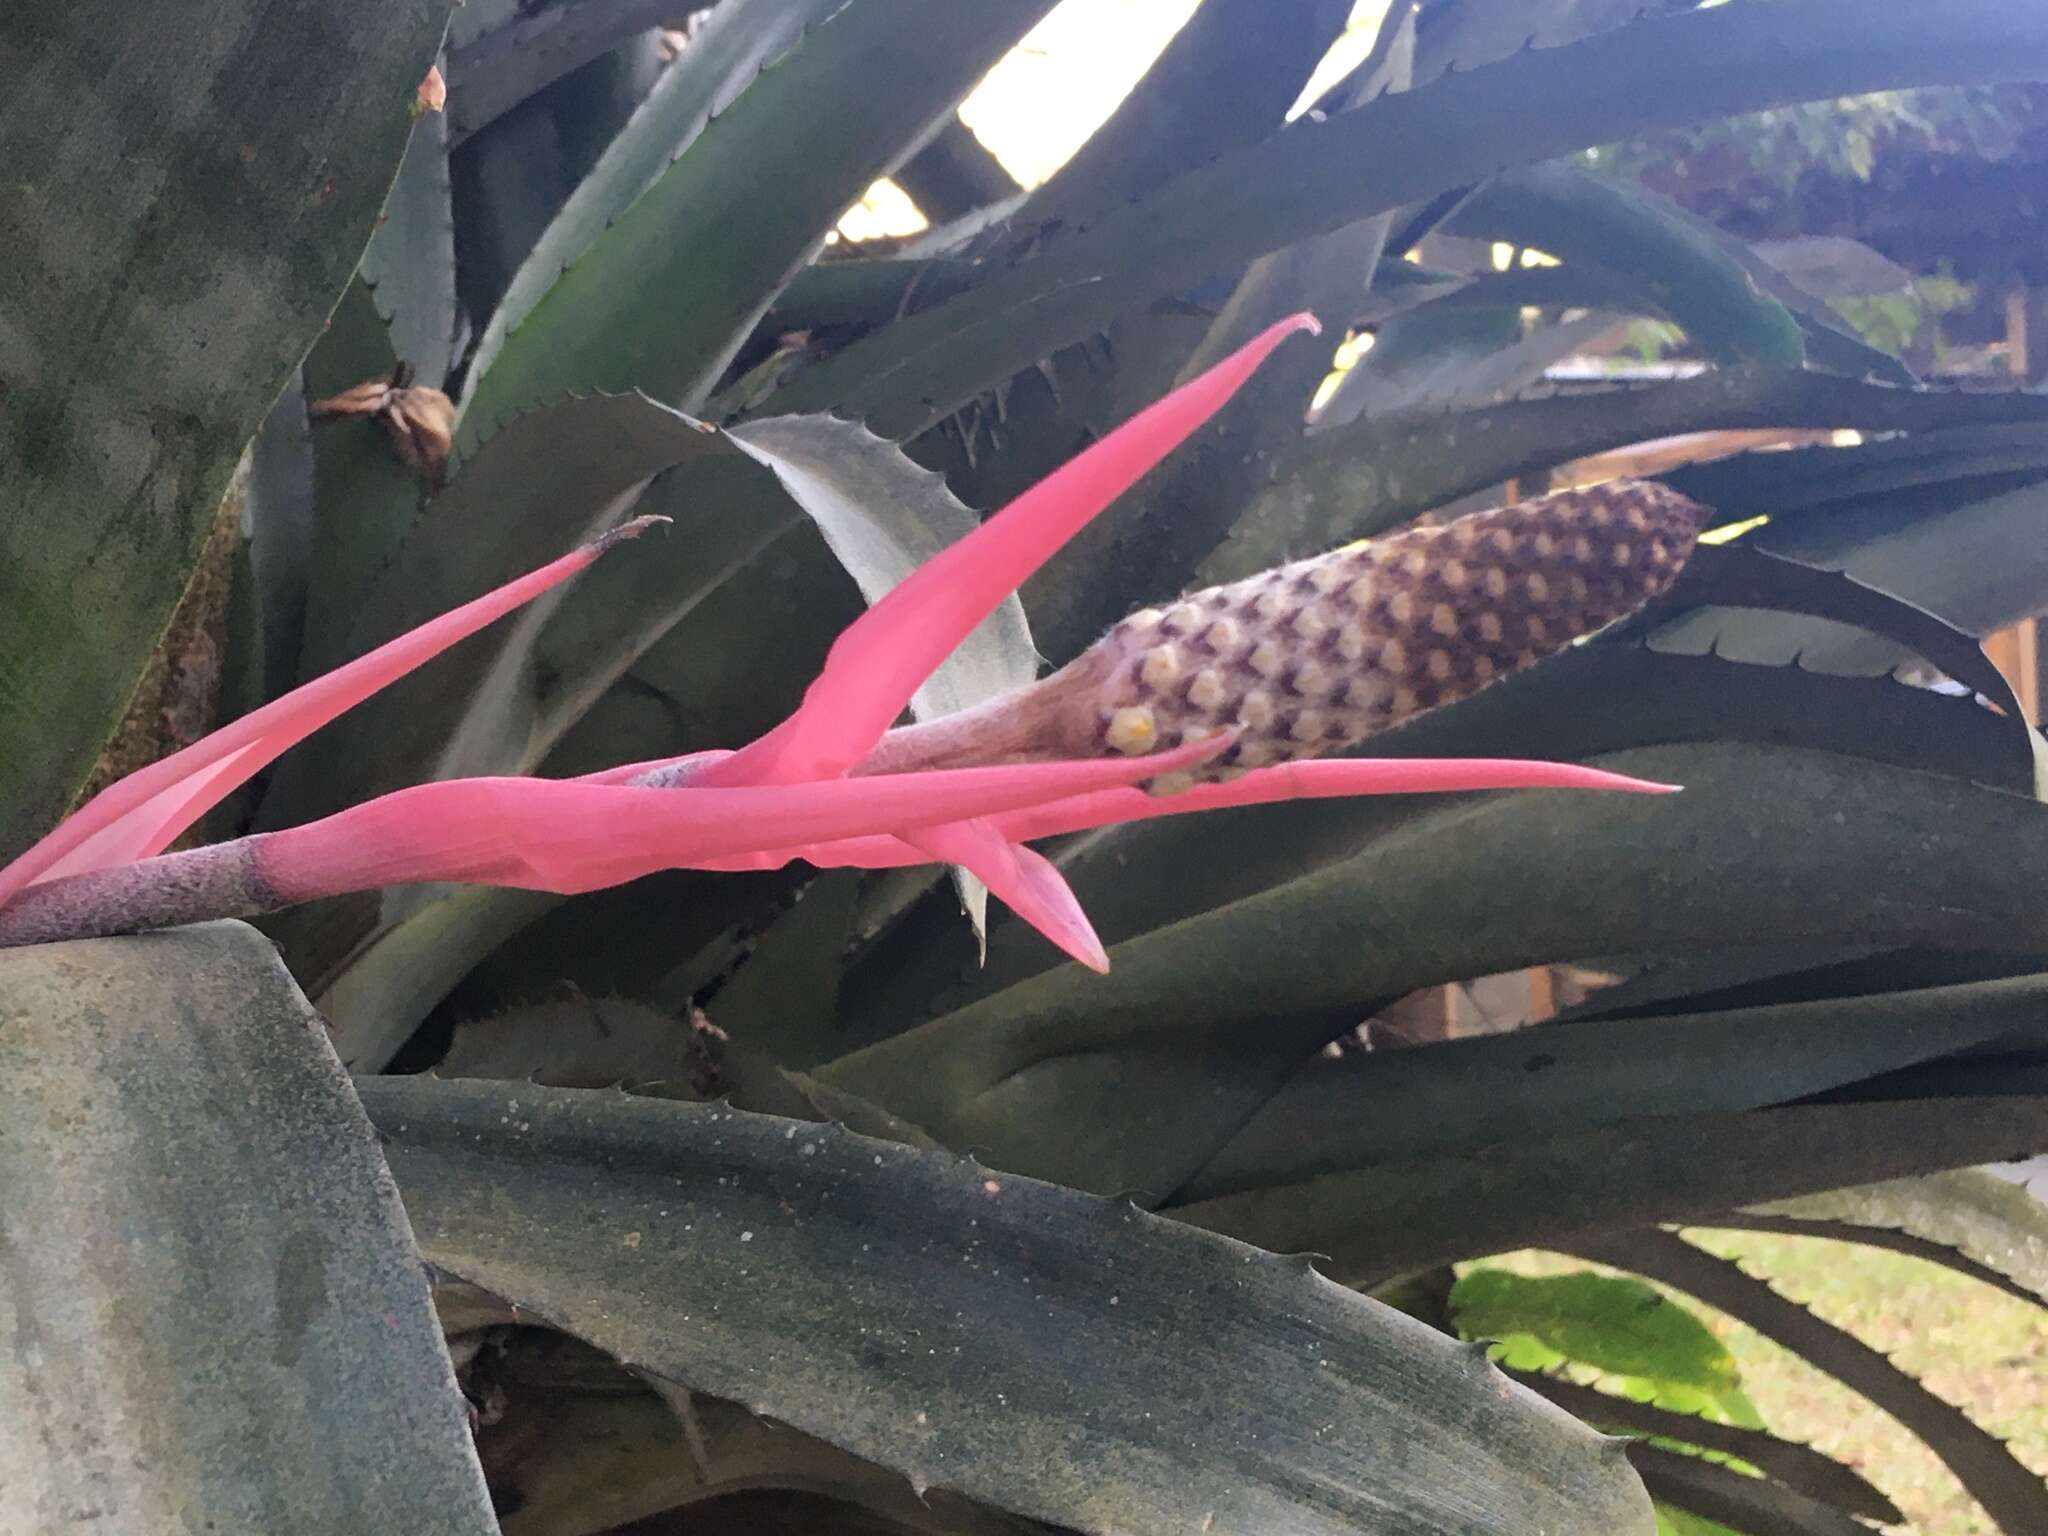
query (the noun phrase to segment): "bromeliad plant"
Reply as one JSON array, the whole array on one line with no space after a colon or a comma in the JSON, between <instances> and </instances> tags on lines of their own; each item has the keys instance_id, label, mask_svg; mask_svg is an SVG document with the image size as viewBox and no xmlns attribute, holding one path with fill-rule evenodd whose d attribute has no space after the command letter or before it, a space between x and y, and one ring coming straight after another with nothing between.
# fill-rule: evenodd
<instances>
[{"instance_id":1,"label":"bromeliad plant","mask_svg":"<svg viewBox=\"0 0 2048 1536\"><path fill-rule=\"evenodd\" d=\"M670 868L881 867L948 859L964 867L1073 958L1106 972L1107 955L1057 869L1022 842L1160 814L1353 794L1542 787L1654 790L1664 787L1569 764L1352 760L1264 767L1350 745L1437 704L1464 696L1631 611L1670 583L1691 547L1700 508L1654 486L1574 493L1289 567L1133 616L1055 676L966 712L884 735L932 670L1067 539L1205 420L1289 333L1318 327L1304 315L1283 321L1098 444L906 579L838 638L797 713L744 749L612 768L568 782L535 778L452 779L392 793L309 825L166 856L161 851L288 748L352 705L575 574L654 519L630 521L569 556L415 630L107 789L0 873L0 945L103 936L219 917L244 917L351 892L429 879L577 894ZM1175 795L1160 803L1131 792L1138 780ZM1198 777L1231 782L1191 794Z\"/></svg>"},{"instance_id":2,"label":"bromeliad plant","mask_svg":"<svg viewBox=\"0 0 2048 1536\"><path fill-rule=\"evenodd\" d=\"M0 1434L0 1484L37 1532L97 1513L139 1528L988 1532L1819 1533L1896 1520L1888 1491L1762 1421L1705 1330L1636 1279L1521 1282L1474 1261L1535 1245L1662 1282L1771 1332L1929 1441L2004 1531L2048 1529L2029 1456L1677 1230L1705 1222L1903 1247L2031 1304L2048 1291L2041 1208L1968 1167L2047 1146L2040 740L1978 638L2048 605L2039 396L1928 387L1762 255L1602 168L1648 131L1871 90L2048 77L2048 17L2006 1L1742 0L1719 6L1433 0L1388 8L1362 66L1289 118L1349 0L1204 0L1122 107L1044 187L1011 184L954 113L1051 0L723 0L692 25L614 0L329 6L211 0L202 19L33 0L1 21L1 151L0 225L24 243L3 285L0 642L0 1299L21 1338L0 1379L34 1434ZM1574 966L1612 984L1488 1037L1365 1051L1359 1026L1403 1000L1533 967ZM1599 454L1724 429L1801 431L1825 446L1745 453L1609 479ZM1572 384L1552 366L1647 320L1693 376ZM932 224L905 242L825 244L844 209L892 173ZM72 177L82 105L133 176ZM156 722L212 705L219 729L172 743Z\"/></svg>"}]
</instances>

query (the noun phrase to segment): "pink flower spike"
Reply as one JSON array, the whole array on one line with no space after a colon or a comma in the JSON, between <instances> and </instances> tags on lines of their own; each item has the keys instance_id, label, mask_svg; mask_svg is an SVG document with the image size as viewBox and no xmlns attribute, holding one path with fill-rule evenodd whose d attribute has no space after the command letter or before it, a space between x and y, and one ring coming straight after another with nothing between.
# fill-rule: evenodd
<instances>
[{"instance_id":1,"label":"pink flower spike","mask_svg":"<svg viewBox=\"0 0 2048 1536\"><path fill-rule=\"evenodd\" d=\"M447 613L306 684L188 746L113 783L0 872L0 906L36 881L112 867L158 853L215 805L293 745L355 705L458 642L585 568L611 547L663 518L639 517L542 568Z\"/></svg>"},{"instance_id":2,"label":"pink flower spike","mask_svg":"<svg viewBox=\"0 0 2048 1536\"><path fill-rule=\"evenodd\" d=\"M904 835L902 845L937 862L960 865L981 879L988 890L1066 954L1091 970L1105 974L1110 970L1109 957L1079 901L1055 866L1034 850L1004 839L985 819L927 828Z\"/></svg>"},{"instance_id":3,"label":"pink flower spike","mask_svg":"<svg viewBox=\"0 0 2048 1536\"><path fill-rule=\"evenodd\" d=\"M708 787L746 783L784 783L835 777L865 757L933 671L989 614L1067 542L1220 409L1281 342L1297 332L1320 333L1316 319L1305 312L1275 323L1235 353L1147 408L1055 471L903 580L837 638L798 710L780 725L695 781Z\"/></svg>"},{"instance_id":4,"label":"pink flower spike","mask_svg":"<svg viewBox=\"0 0 2048 1536\"><path fill-rule=\"evenodd\" d=\"M316 822L245 840L257 850L255 880L275 902L288 904L396 884L451 881L575 894L618 884L667 868L702 868L768 847L796 848L985 817L1051 799L1068 799L1201 761L1230 745L1221 734L1157 756L953 769L776 786L676 790L526 778L487 778L434 782L387 794ZM1043 878L1027 877L1043 895Z\"/></svg>"}]
</instances>

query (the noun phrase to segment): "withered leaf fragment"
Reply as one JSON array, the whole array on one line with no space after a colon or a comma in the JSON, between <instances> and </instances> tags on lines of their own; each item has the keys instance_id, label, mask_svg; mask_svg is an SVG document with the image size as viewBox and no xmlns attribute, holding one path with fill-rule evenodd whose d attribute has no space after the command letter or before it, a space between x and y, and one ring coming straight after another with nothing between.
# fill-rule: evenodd
<instances>
[{"instance_id":1,"label":"withered leaf fragment","mask_svg":"<svg viewBox=\"0 0 2048 1536\"><path fill-rule=\"evenodd\" d=\"M391 379L366 381L334 396L309 404L308 411L312 422L365 417L378 421L390 436L397 458L434 493L444 485L456 413L451 399L439 389L404 385L405 371Z\"/></svg>"},{"instance_id":2,"label":"withered leaf fragment","mask_svg":"<svg viewBox=\"0 0 2048 1536\"><path fill-rule=\"evenodd\" d=\"M432 65L417 89L414 116L443 111L447 96L446 82L439 68Z\"/></svg>"}]
</instances>

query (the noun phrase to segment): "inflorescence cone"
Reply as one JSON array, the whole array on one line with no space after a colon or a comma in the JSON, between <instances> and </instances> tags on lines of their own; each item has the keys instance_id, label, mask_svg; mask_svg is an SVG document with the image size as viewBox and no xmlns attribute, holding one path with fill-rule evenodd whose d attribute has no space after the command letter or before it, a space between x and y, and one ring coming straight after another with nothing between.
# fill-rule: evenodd
<instances>
[{"instance_id":1,"label":"inflorescence cone","mask_svg":"<svg viewBox=\"0 0 2048 1536\"><path fill-rule=\"evenodd\" d=\"M1657 482L1619 481L1558 493L1348 547L1132 614L1057 674L963 715L895 733L861 772L960 762L1152 753L1235 728L1235 743L1190 773L1165 775L1146 786L1161 794L1282 761L1331 753L1486 687L1638 609L1670 586L1690 555L1706 509Z\"/></svg>"}]
</instances>

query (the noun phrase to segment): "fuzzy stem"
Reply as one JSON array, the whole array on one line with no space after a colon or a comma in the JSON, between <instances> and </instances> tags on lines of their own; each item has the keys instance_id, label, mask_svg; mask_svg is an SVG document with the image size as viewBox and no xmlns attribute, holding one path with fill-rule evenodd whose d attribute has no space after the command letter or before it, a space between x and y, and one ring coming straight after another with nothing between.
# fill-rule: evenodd
<instances>
[{"instance_id":1,"label":"fuzzy stem","mask_svg":"<svg viewBox=\"0 0 2048 1536\"><path fill-rule=\"evenodd\" d=\"M225 918L247 917L278 910L295 902L276 889L261 869L259 835L52 880L28 887L0 909L0 948L108 936Z\"/></svg>"}]
</instances>

